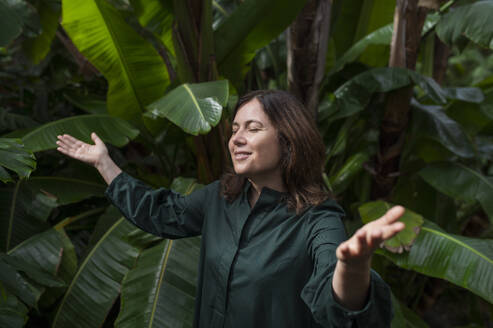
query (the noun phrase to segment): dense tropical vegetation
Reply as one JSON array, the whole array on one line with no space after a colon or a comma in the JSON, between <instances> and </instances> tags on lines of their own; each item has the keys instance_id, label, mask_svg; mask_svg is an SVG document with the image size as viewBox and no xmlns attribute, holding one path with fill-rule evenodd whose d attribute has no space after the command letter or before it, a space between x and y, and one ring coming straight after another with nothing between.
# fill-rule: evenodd
<instances>
[{"instance_id":1,"label":"dense tropical vegetation","mask_svg":"<svg viewBox=\"0 0 493 328\"><path fill-rule=\"evenodd\" d=\"M328 150L323 181L346 210L348 233L381 214L394 203L406 206L406 230L385 244L373 260L373 266L392 287L395 315L392 327L491 327L493 323L493 21L493 0L466 1L414 0L213 0L0 0L0 327L191 327L192 321L199 239L165 240L146 234L127 222L104 198L105 184L94 169L56 153L56 136L66 132L89 143L92 130L111 146L111 157L126 171L156 187L165 186L186 194L219 177L228 165L226 142L229 130L229 113L238 95L259 88L284 88L296 94L316 116Z\"/></svg>"}]
</instances>

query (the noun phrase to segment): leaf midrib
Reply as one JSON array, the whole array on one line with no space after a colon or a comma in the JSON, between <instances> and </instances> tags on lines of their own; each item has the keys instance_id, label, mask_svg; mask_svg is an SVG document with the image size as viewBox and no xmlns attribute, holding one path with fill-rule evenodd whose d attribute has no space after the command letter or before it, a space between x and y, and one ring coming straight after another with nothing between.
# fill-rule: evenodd
<instances>
[{"instance_id":1,"label":"leaf midrib","mask_svg":"<svg viewBox=\"0 0 493 328\"><path fill-rule=\"evenodd\" d=\"M465 248L479 257L482 258L491 264L493 264L493 260L488 258L486 256L467 244L455 238L448 234L446 234L438 230L437 230L427 227L422 226L421 229L430 233L438 235L455 243Z\"/></svg>"},{"instance_id":2,"label":"leaf midrib","mask_svg":"<svg viewBox=\"0 0 493 328\"><path fill-rule=\"evenodd\" d=\"M154 297L152 311L151 310L151 315L148 327L152 327L153 322L155 315L156 310L159 297L159 293L163 281L166 268L168 263L168 259L174 242L173 240L168 240L168 243L165 258L161 267L161 270L159 278L156 292Z\"/></svg>"},{"instance_id":3,"label":"leaf midrib","mask_svg":"<svg viewBox=\"0 0 493 328\"><path fill-rule=\"evenodd\" d=\"M21 182L22 181L18 181L15 188L12 199L12 203L9 218L8 232L7 233L6 252L9 248L11 239L13 224L13 219L15 211L17 197Z\"/></svg>"},{"instance_id":4,"label":"leaf midrib","mask_svg":"<svg viewBox=\"0 0 493 328\"><path fill-rule=\"evenodd\" d=\"M99 240L94 246L81 264L77 272L71 282L59 306L55 317L53 321L52 327L55 327L59 316L67 298L76 282L79 276L85 267L87 263L92 257L92 256L99 248L100 244L104 242L109 234L119 226L125 219L122 217L111 227L108 230Z\"/></svg>"},{"instance_id":5,"label":"leaf midrib","mask_svg":"<svg viewBox=\"0 0 493 328\"><path fill-rule=\"evenodd\" d=\"M38 127L24 136L20 139L24 142L24 140L38 132L57 124L64 123L74 120L89 119L101 117L99 118L111 118L115 119L116 118L106 114L88 114L86 115L80 115L67 118L55 121L50 122Z\"/></svg>"},{"instance_id":6,"label":"leaf midrib","mask_svg":"<svg viewBox=\"0 0 493 328\"><path fill-rule=\"evenodd\" d=\"M200 107L195 97L190 88L189 88L187 83L183 84L183 86L190 96L194 104L202 119L202 120L206 122L205 118L203 114L200 109Z\"/></svg>"},{"instance_id":7,"label":"leaf midrib","mask_svg":"<svg viewBox=\"0 0 493 328\"><path fill-rule=\"evenodd\" d=\"M118 42L119 40L116 33L113 32L112 28L110 28L111 24L110 25L111 19L104 19L108 17L106 17L103 10L102 11L98 0L94 0L94 4L95 3L100 15L103 22L106 27L106 29L110 35L110 36L118 57L124 68L123 71L131 90L134 95L134 97L137 101L139 108L140 112L142 112L143 105L136 91L135 87L132 82L133 80L131 77L132 75L124 56L123 57L123 52L120 47Z\"/></svg>"}]
</instances>

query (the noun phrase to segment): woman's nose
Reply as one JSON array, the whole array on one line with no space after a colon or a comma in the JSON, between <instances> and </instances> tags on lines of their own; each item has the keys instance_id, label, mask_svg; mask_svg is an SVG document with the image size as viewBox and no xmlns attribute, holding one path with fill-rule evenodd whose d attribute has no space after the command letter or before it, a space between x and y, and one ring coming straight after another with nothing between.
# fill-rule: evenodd
<instances>
[{"instance_id":1,"label":"woman's nose","mask_svg":"<svg viewBox=\"0 0 493 328\"><path fill-rule=\"evenodd\" d=\"M242 132L238 131L236 133L231 136L231 140L234 145L242 145L246 143L246 140L243 135Z\"/></svg>"}]
</instances>

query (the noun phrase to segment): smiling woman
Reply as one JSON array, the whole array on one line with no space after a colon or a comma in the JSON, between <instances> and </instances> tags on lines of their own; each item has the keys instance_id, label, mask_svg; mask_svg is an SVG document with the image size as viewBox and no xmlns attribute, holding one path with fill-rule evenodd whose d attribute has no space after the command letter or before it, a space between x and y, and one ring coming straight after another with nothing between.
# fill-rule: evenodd
<instances>
[{"instance_id":1,"label":"smiling woman","mask_svg":"<svg viewBox=\"0 0 493 328\"><path fill-rule=\"evenodd\" d=\"M397 221L404 211L401 207L392 208L381 218L365 225L347 241L342 220L344 212L324 191L321 179L324 147L312 117L292 95L282 91L257 91L240 98L235 110L229 147L233 165L232 172L225 174L223 178L185 197L164 188L155 190L120 170L110 158L104 144L96 135L92 134L95 145L86 144L68 135L60 136L57 143L60 152L95 166L109 185L105 194L128 220L147 232L170 239L202 235L198 283L195 307L194 327L252 327L389 327L391 320L390 290L378 275L370 269L371 255L381 242L392 237L404 228L404 224Z\"/></svg>"},{"instance_id":2,"label":"smiling woman","mask_svg":"<svg viewBox=\"0 0 493 328\"><path fill-rule=\"evenodd\" d=\"M292 95L286 92L277 90L261 90L252 92L240 98L234 112L232 135L229 142L229 147L234 168L234 173L225 174L222 180L223 192L227 198L234 199L241 190L247 177L252 182L255 190L260 191L263 186L269 186L276 190L289 191L288 207L298 212L311 205L318 205L329 196L324 190L321 180L325 149L320 135L316 127L314 119L301 103Z\"/></svg>"}]
</instances>

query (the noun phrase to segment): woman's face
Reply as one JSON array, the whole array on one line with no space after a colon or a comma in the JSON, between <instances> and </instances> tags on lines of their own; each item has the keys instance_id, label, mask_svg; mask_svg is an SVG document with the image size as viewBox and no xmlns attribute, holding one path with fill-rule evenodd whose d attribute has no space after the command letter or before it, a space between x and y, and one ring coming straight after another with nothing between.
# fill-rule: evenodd
<instances>
[{"instance_id":1,"label":"woman's face","mask_svg":"<svg viewBox=\"0 0 493 328\"><path fill-rule=\"evenodd\" d=\"M280 161L281 153L277 131L270 121L263 109L261 104L256 98L241 106L237 112L232 125L232 134L228 145L234 168L236 174L243 175L251 179L262 178L269 180L275 177L281 177Z\"/></svg>"}]
</instances>

